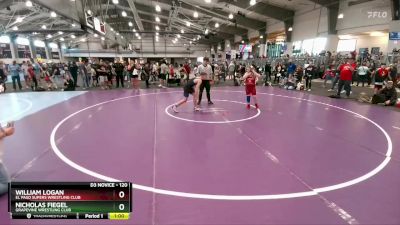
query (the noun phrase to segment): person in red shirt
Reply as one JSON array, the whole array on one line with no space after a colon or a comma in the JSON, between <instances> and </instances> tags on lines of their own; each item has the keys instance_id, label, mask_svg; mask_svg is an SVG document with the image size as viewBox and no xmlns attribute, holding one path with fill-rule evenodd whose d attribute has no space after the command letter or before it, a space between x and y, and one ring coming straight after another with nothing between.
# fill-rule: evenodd
<instances>
[{"instance_id":1,"label":"person in red shirt","mask_svg":"<svg viewBox=\"0 0 400 225\"><path fill-rule=\"evenodd\" d=\"M347 63L343 64L339 67L340 75L340 80L339 80L337 96L340 97L340 94L344 86L344 89L346 92L347 99L350 95L351 89L350 83L351 84L353 72L354 72L356 66L355 63L352 62L352 60L348 59Z\"/></svg>"},{"instance_id":2,"label":"person in red shirt","mask_svg":"<svg viewBox=\"0 0 400 225\"><path fill-rule=\"evenodd\" d=\"M38 85L38 84L34 70L33 66L31 66L33 65L29 63L28 66L28 76L31 81L33 81L33 85L31 82L31 87L34 92L37 89Z\"/></svg>"},{"instance_id":3,"label":"person in red shirt","mask_svg":"<svg viewBox=\"0 0 400 225\"><path fill-rule=\"evenodd\" d=\"M257 109L259 108L257 99L256 94L256 84L260 76L261 75L257 73L253 64L247 71L243 77L242 80L244 80L245 86L246 95L247 109L250 109L250 99L252 95L254 100L255 106Z\"/></svg>"},{"instance_id":4,"label":"person in red shirt","mask_svg":"<svg viewBox=\"0 0 400 225\"><path fill-rule=\"evenodd\" d=\"M388 78L389 71L387 70L386 65L387 64L382 63L380 68L375 72L375 79L374 94L376 94L382 89L384 81Z\"/></svg>"}]
</instances>

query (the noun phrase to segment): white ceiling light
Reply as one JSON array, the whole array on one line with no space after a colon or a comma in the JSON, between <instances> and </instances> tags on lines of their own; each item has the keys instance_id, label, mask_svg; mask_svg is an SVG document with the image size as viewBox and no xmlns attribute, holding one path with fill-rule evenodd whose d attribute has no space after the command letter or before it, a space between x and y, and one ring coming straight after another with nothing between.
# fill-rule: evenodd
<instances>
[{"instance_id":1,"label":"white ceiling light","mask_svg":"<svg viewBox=\"0 0 400 225\"><path fill-rule=\"evenodd\" d=\"M244 40L242 40L241 42L243 45L244 41Z\"/></svg>"},{"instance_id":2,"label":"white ceiling light","mask_svg":"<svg viewBox=\"0 0 400 225\"><path fill-rule=\"evenodd\" d=\"M55 17L57 17L57 15L53 10L50 14L50 16L54 18Z\"/></svg>"},{"instance_id":3,"label":"white ceiling light","mask_svg":"<svg viewBox=\"0 0 400 225\"><path fill-rule=\"evenodd\" d=\"M207 33L209 32L207 28L204 33L207 34L209 34Z\"/></svg>"},{"instance_id":4,"label":"white ceiling light","mask_svg":"<svg viewBox=\"0 0 400 225\"><path fill-rule=\"evenodd\" d=\"M176 43L178 40L177 38L174 39Z\"/></svg>"},{"instance_id":5,"label":"white ceiling light","mask_svg":"<svg viewBox=\"0 0 400 225\"><path fill-rule=\"evenodd\" d=\"M372 31L374 32L370 32L370 36L376 37L385 36L385 33L377 31Z\"/></svg>"},{"instance_id":6,"label":"white ceiling light","mask_svg":"<svg viewBox=\"0 0 400 225\"><path fill-rule=\"evenodd\" d=\"M119 1L117 0L112 0L112 3L115 4L119 4Z\"/></svg>"},{"instance_id":7,"label":"white ceiling light","mask_svg":"<svg viewBox=\"0 0 400 225\"><path fill-rule=\"evenodd\" d=\"M70 37L73 39L77 38L76 37L76 36L72 34Z\"/></svg>"},{"instance_id":8,"label":"white ceiling light","mask_svg":"<svg viewBox=\"0 0 400 225\"><path fill-rule=\"evenodd\" d=\"M32 7L33 5L33 3L29 0L27 1L25 2L27 3L25 3L27 7Z\"/></svg>"},{"instance_id":9,"label":"white ceiling light","mask_svg":"<svg viewBox=\"0 0 400 225\"><path fill-rule=\"evenodd\" d=\"M182 28L181 31L182 35L184 32L184 30Z\"/></svg>"},{"instance_id":10,"label":"white ceiling light","mask_svg":"<svg viewBox=\"0 0 400 225\"><path fill-rule=\"evenodd\" d=\"M132 24L134 23L130 22L127 24L131 27L134 25Z\"/></svg>"},{"instance_id":11,"label":"white ceiling light","mask_svg":"<svg viewBox=\"0 0 400 225\"><path fill-rule=\"evenodd\" d=\"M94 38L95 36L97 39L98 35L99 34L94 34Z\"/></svg>"},{"instance_id":12,"label":"white ceiling light","mask_svg":"<svg viewBox=\"0 0 400 225\"><path fill-rule=\"evenodd\" d=\"M17 31L18 29L18 27L16 26L14 26L13 25L12 30Z\"/></svg>"},{"instance_id":13,"label":"white ceiling light","mask_svg":"<svg viewBox=\"0 0 400 225\"><path fill-rule=\"evenodd\" d=\"M263 35L261 35L260 38L261 40L263 37Z\"/></svg>"},{"instance_id":14,"label":"white ceiling light","mask_svg":"<svg viewBox=\"0 0 400 225\"><path fill-rule=\"evenodd\" d=\"M76 27L76 24L74 23L72 23L72 27Z\"/></svg>"},{"instance_id":15,"label":"white ceiling light","mask_svg":"<svg viewBox=\"0 0 400 225\"><path fill-rule=\"evenodd\" d=\"M250 5L252 6L256 4L256 0L250 0Z\"/></svg>"},{"instance_id":16,"label":"white ceiling light","mask_svg":"<svg viewBox=\"0 0 400 225\"><path fill-rule=\"evenodd\" d=\"M124 39L123 35L122 37L121 35L121 39Z\"/></svg>"},{"instance_id":17,"label":"white ceiling light","mask_svg":"<svg viewBox=\"0 0 400 225\"><path fill-rule=\"evenodd\" d=\"M58 40L62 41L66 40L62 37Z\"/></svg>"},{"instance_id":18,"label":"white ceiling light","mask_svg":"<svg viewBox=\"0 0 400 225\"><path fill-rule=\"evenodd\" d=\"M219 27L219 23L215 23L215 28L218 28Z\"/></svg>"},{"instance_id":19,"label":"white ceiling light","mask_svg":"<svg viewBox=\"0 0 400 225\"><path fill-rule=\"evenodd\" d=\"M155 8L157 12L161 12L161 7L157 4L155 7Z\"/></svg>"},{"instance_id":20,"label":"white ceiling light","mask_svg":"<svg viewBox=\"0 0 400 225\"><path fill-rule=\"evenodd\" d=\"M182 36L179 34L178 33L177 38L180 38Z\"/></svg>"},{"instance_id":21,"label":"white ceiling light","mask_svg":"<svg viewBox=\"0 0 400 225\"><path fill-rule=\"evenodd\" d=\"M211 3L211 0L205 0L206 3Z\"/></svg>"},{"instance_id":22,"label":"white ceiling light","mask_svg":"<svg viewBox=\"0 0 400 225\"><path fill-rule=\"evenodd\" d=\"M104 37L100 37L102 38L100 39L104 41L106 39Z\"/></svg>"},{"instance_id":23,"label":"white ceiling light","mask_svg":"<svg viewBox=\"0 0 400 225\"><path fill-rule=\"evenodd\" d=\"M229 46L231 45L227 44L227 48L231 47Z\"/></svg>"},{"instance_id":24,"label":"white ceiling light","mask_svg":"<svg viewBox=\"0 0 400 225\"><path fill-rule=\"evenodd\" d=\"M136 29L131 30L134 32L136 32Z\"/></svg>"},{"instance_id":25,"label":"white ceiling light","mask_svg":"<svg viewBox=\"0 0 400 225\"><path fill-rule=\"evenodd\" d=\"M58 31L58 34L61 35L64 33L62 31Z\"/></svg>"},{"instance_id":26,"label":"white ceiling light","mask_svg":"<svg viewBox=\"0 0 400 225\"><path fill-rule=\"evenodd\" d=\"M87 40L84 38L83 38L79 41L84 42Z\"/></svg>"},{"instance_id":27,"label":"white ceiling light","mask_svg":"<svg viewBox=\"0 0 400 225\"><path fill-rule=\"evenodd\" d=\"M22 22L24 18L22 17L17 17L16 22L18 23Z\"/></svg>"},{"instance_id":28,"label":"white ceiling light","mask_svg":"<svg viewBox=\"0 0 400 225\"><path fill-rule=\"evenodd\" d=\"M120 35L117 31L116 35L119 36Z\"/></svg>"},{"instance_id":29,"label":"white ceiling light","mask_svg":"<svg viewBox=\"0 0 400 225\"><path fill-rule=\"evenodd\" d=\"M192 44L192 41L189 41L189 44Z\"/></svg>"},{"instance_id":30,"label":"white ceiling light","mask_svg":"<svg viewBox=\"0 0 400 225\"><path fill-rule=\"evenodd\" d=\"M157 32L154 34L157 36L160 34Z\"/></svg>"},{"instance_id":31,"label":"white ceiling light","mask_svg":"<svg viewBox=\"0 0 400 225\"><path fill-rule=\"evenodd\" d=\"M157 15L155 18L156 22L160 22L160 19Z\"/></svg>"},{"instance_id":32,"label":"white ceiling light","mask_svg":"<svg viewBox=\"0 0 400 225\"><path fill-rule=\"evenodd\" d=\"M121 15L124 17L128 16L127 15L126 11L122 11Z\"/></svg>"},{"instance_id":33,"label":"white ceiling light","mask_svg":"<svg viewBox=\"0 0 400 225\"><path fill-rule=\"evenodd\" d=\"M159 42L159 40L160 39L156 38L156 42Z\"/></svg>"},{"instance_id":34,"label":"white ceiling light","mask_svg":"<svg viewBox=\"0 0 400 225\"><path fill-rule=\"evenodd\" d=\"M190 27L191 23L188 21L186 21L186 26Z\"/></svg>"},{"instance_id":35,"label":"white ceiling light","mask_svg":"<svg viewBox=\"0 0 400 225\"><path fill-rule=\"evenodd\" d=\"M42 25L41 28L43 29L47 29L47 26L46 25Z\"/></svg>"},{"instance_id":36,"label":"white ceiling light","mask_svg":"<svg viewBox=\"0 0 400 225\"><path fill-rule=\"evenodd\" d=\"M115 30L111 27L110 30L113 31Z\"/></svg>"},{"instance_id":37,"label":"white ceiling light","mask_svg":"<svg viewBox=\"0 0 400 225\"><path fill-rule=\"evenodd\" d=\"M160 30L159 26L155 26L155 27L157 31Z\"/></svg>"},{"instance_id":38,"label":"white ceiling light","mask_svg":"<svg viewBox=\"0 0 400 225\"><path fill-rule=\"evenodd\" d=\"M139 41L141 38L141 36L138 36Z\"/></svg>"},{"instance_id":39,"label":"white ceiling light","mask_svg":"<svg viewBox=\"0 0 400 225\"><path fill-rule=\"evenodd\" d=\"M45 36L49 39L53 37L51 34L47 34L49 35Z\"/></svg>"},{"instance_id":40,"label":"white ceiling light","mask_svg":"<svg viewBox=\"0 0 400 225\"><path fill-rule=\"evenodd\" d=\"M135 36L138 37L140 35L137 33L135 33Z\"/></svg>"},{"instance_id":41,"label":"white ceiling light","mask_svg":"<svg viewBox=\"0 0 400 225\"><path fill-rule=\"evenodd\" d=\"M340 19L343 19L344 17L344 15L345 14L341 13L337 15L339 16L336 18Z\"/></svg>"},{"instance_id":42,"label":"white ceiling light","mask_svg":"<svg viewBox=\"0 0 400 225\"><path fill-rule=\"evenodd\" d=\"M196 38L193 38L193 41L196 41Z\"/></svg>"},{"instance_id":43,"label":"white ceiling light","mask_svg":"<svg viewBox=\"0 0 400 225\"><path fill-rule=\"evenodd\" d=\"M228 17L229 19L233 19L233 17L234 17L232 13L230 13Z\"/></svg>"},{"instance_id":44,"label":"white ceiling light","mask_svg":"<svg viewBox=\"0 0 400 225\"><path fill-rule=\"evenodd\" d=\"M199 16L196 10L193 14L194 19L195 18L199 18L197 17Z\"/></svg>"},{"instance_id":45,"label":"white ceiling light","mask_svg":"<svg viewBox=\"0 0 400 225\"><path fill-rule=\"evenodd\" d=\"M87 9L87 14L91 16L92 15L92 11L89 9L88 11Z\"/></svg>"},{"instance_id":46,"label":"white ceiling light","mask_svg":"<svg viewBox=\"0 0 400 225\"><path fill-rule=\"evenodd\" d=\"M289 26L288 31L292 31L293 29L294 28L290 27Z\"/></svg>"}]
</instances>

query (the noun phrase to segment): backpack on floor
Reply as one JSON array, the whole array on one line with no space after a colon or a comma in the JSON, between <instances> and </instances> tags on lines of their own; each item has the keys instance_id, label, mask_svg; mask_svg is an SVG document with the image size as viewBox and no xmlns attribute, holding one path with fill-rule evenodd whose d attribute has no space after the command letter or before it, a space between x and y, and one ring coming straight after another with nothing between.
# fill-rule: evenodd
<instances>
[{"instance_id":1,"label":"backpack on floor","mask_svg":"<svg viewBox=\"0 0 400 225\"><path fill-rule=\"evenodd\" d=\"M34 90L38 92L46 91L47 90L42 87L38 87Z\"/></svg>"}]
</instances>

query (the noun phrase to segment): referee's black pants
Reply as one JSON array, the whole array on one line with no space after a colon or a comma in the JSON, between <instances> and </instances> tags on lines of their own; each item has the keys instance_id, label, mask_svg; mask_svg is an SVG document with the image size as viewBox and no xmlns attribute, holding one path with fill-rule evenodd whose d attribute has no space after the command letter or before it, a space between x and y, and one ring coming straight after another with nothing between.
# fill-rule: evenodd
<instances>
[{"instance_id":1,"label":"referee's black pants","mask_svg":"<svg viewBox=\"0 0 400 225\"><path fill-rule=\"evenodd\" d=\"M202 95L205 87L206 90L207 98L209 102L211 101L210 92L210 80L203 80L201 85L200 88L199 99L199 103L200 103L202 99Z\"/></svg>"}]
</instances>

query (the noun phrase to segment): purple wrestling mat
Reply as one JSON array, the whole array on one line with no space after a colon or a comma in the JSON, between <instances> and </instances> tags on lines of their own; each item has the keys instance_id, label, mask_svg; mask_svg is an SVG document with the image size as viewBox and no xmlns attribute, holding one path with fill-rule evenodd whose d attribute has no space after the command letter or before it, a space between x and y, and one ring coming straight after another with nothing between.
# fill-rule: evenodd
<instances>
[{"instance_id":1,"label":"purple wrestling mat","mask_svg":"<svg viewBox=\"0 0 400 225\"><path fill-rule=\"evenodd\" d=\"M91 221L31 220L31 224L400 224L400 116L397 112L356 102L311 95L303 92L287 91L275 88L258 87L260 110L246 108L243 88L228 87L212 89L213 106L208 106L203 95L202 111L194 113L192 101L179 108L180 113L173 113L170 106L182 97L181 89L126 91L92 91L37 112L18 121L15 136L5 141L7 147L5 162L15 181L79 181L120 180L133 182L133 212L129 221ZM26 224L27 221L9 219L7 211L7 196L0 198L0 224Z\"/></svg>"}]
</instances>

